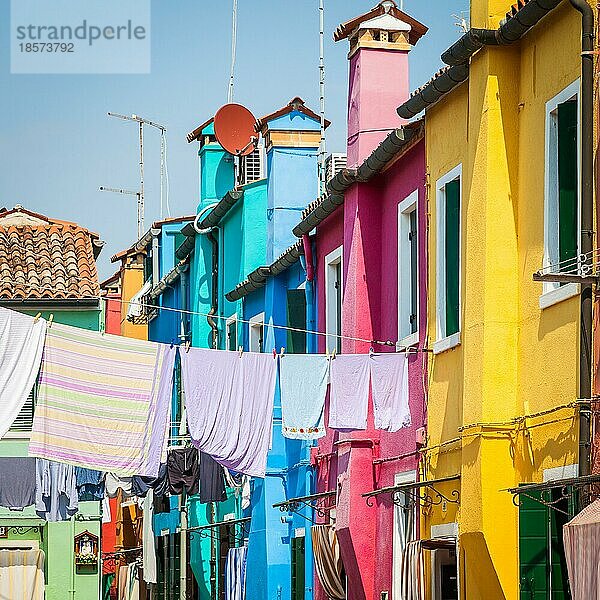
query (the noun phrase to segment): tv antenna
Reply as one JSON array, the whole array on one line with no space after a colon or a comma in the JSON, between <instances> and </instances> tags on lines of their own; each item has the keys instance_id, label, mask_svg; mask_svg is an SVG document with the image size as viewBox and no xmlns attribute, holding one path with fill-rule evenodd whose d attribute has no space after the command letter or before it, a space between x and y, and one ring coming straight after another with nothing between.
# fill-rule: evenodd
<instances>
[{"instance_id":1,"label":"tv antenna","mask_svg":"<svg viewBox=\"0 0 600 600\"><path fill-rule=\"evenodd\" d=\"M454 25L458 27L463 33L467 33L469 30L469 24L467 16L466 18L467 11L461 11L460 13L451 15L455 21Z\"/></svg>"},{"instance_id":2,"label":"tv antenna","mask_svg":"<svg viewBox=\"0 0 600 600\"><path fill-rule=\"evenodd\" d=\"M137 217L138 225L138 240L144 232L144 147L144 124L157 129L160 131L160 211L161 219L164 218L164 207L163 194L165 187L164 182L167 171L166 166L166 132L167 130L165 126L135 114L129 116L111 112L107 112L108 116L117 118L122 120L136 122L139 128L139 152L140 186L139 191L136 192L114 188L101 187L101 191L111 191L119 193L137 195L138 201ZM168 200L168 175L167 175L166 198L167 210L170 215L170 210Z\"/></svg>"},{"instance_id":3,"label":"tv antenna","mask_svg":"<svg viewBox=\"0 0 600 600\"><path fill-rule=\"evenodd\" d=\"M140 192L121 188L115 188L103 186L99 186L99 191L117 193L125 195L135 195L137 198L137 204L138 208L137 217L137 239L141 238L143 231L143 224L140 218Z\"/></svg>"}]
</instances>

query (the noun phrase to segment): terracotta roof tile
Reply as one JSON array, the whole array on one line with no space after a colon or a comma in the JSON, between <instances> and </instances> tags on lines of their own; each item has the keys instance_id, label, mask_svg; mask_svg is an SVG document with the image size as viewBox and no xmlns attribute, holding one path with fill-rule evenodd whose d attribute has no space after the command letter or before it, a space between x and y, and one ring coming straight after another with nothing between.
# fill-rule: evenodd
<instances>
[{"instance_id":1,"label":"terracotta roof tile","mask_svg":"<svg viewBox=\"0 0 600 600\"><path fill-rule=\"evenodd\" d=\"M5 225L0 224L0 299L78 299L99 297L100 291L93 246L93 241L96 236L86 229L68 222L49 222L33 224Z\"/></svg>"}]
</instances>

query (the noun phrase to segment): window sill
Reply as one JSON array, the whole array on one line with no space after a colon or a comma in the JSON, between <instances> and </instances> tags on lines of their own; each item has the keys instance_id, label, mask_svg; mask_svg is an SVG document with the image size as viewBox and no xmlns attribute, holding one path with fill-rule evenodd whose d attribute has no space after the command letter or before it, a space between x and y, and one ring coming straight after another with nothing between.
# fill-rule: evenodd
<instances>
[{"instance_id":1,"label":"window sill","mask_svg":"<svg viewBox=\"0 0 600 600\"><path fill-rule=\"evenodd\" d=\"M458 346L461 342L461 336L460 331L453 334L433 343L433 355L438 354Z\"/></svg>"},{"instance_id":2,"label":"window sill","mask_svg":"<svg viewBox=\"0 0 600 600\"><path fill-rule=\"evenodd\" d=\"M542 310L570 298L577 296L580 292L580 286L576 283L568 283L568 284L544 293L539 298L539 308Z\"/></svg>"},{"instance_id":3,"label":"window sill","mask_svg":"<svg viewBox=\"0 0 600 600\"><path fill-rule=\"evenodd\" d=\"M8 439L19 440L19 439L26 440L30 440L31 435L31 431L22 431L24 432L16 431L9 431L1 438L4 440Z\"/></svg>"},{"instance_id":4,"label":"window sill","mask_svg":"<svg viewBox=\"0 0 600 600\"><path fill-rule=\"evenodd\" d=\"M396 344L396 351L401 351L409 347L413 346L418 345L419 341L419 332L417 331L399 340Z\"/></svg>"}]
</instances>

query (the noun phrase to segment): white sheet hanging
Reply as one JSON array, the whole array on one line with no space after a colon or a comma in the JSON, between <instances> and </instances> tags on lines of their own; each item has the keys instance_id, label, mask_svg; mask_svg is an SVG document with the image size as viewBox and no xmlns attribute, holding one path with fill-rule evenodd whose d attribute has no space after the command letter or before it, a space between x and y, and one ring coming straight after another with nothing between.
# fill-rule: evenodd
<instances>
[{"instance_id":1,"label":"white sheet hanging","mask_svg":"<svg viewBox=\"0 0 600 600\"><path fill-rule=\"evenodd\" d=\"M0 307L0 438L4 436L10 428L24 405L35 383L41 364L46 328L46 321L40 317L36 323L33 317Z\"/></svg>"}]
</instances>

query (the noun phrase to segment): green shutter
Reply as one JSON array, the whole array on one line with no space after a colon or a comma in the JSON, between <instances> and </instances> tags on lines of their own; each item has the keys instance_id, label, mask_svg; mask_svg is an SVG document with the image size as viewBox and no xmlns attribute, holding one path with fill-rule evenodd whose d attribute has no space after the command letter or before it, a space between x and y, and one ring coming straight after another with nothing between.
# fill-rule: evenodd
<instances>
[{"instance_id":1,"label":"green shutter","mask_svg":"<svg viewBox=\"0 0 600 600\"><path fill-rule=\"evenodd\" d=\"M411 264L410 278L411 284L411 303L410 326L411 333L417 332L418 322L418 253L417 216L417 208L409 213L410 223L409 242L410 240L411 256L410 254Z\"/></svg>"},{"instance_id":2,"label":"green shutter","mask_svg":"<svg viewBox=\"0 0 600 600\"><path fill-rule=\"evenodd\" d=\"M305 537L297 537L291 539L291 600L304 600L305 576Z\"/></svg>"},{"instance_id":3,"label":"green shutter","mask_svg":"<svg viewBox=\"0 0 600 600\"><path fill-rule=\"evenodd\" d=\"M287 327L306 330L306 297L304 289L293 289L287 291ZM306 353L306 332L293 331L287 330L287 346L286 351L290 353Z\"/></svg>"},{"instance_id":4,"label":"green shutter","mask_svg":"<svg viewBox=\"0 0 600 600\"><path fill-rule=\"evenodd\" d=\"M456 179L445 184L445 252L446 300L445 315L446 319L445 336L449 336L459 331L459 292L460 268L460 179Z\"/></svg>"},{"instance_id":5,"label":"green shutter","mask_svg":"<svg viewBox=\"0 0 600 600\"><path fill-rule=\"evenodd\" d=\"M577 133L577 119L578 107L576 99L558 105L558 175L559 205L559 255L560 261L572 259L577 256L578 202L578 156Z\"/></svg>"},{"instance_id":6,"label":"green shutter","mask_svg":"<svg viewBox=\"0 0 600 600\"><path fill-rule=\"evenodd\" d=\"M547 508L539 502L521 493L519 497L519 551L520 573L520 600L546 600L548 592L547 585L548 581ZM530 496L539 498L539 492L530 492Z\"/></svg>"},{"instance_id":7,"label":"green shutter","mask_svg":"<svg viewBox=\"0 0 600 600\"><path fill-rule=\"evenodd\" d=\"M573 516L574 506L571 501L561 497L561 490L557 489L540 492L528 492L528 496L521 493L519 500L519 551L520 573L520 600L568 600L570 596L562 533L563 525ZM550 501L552 506L546 506L534 498Z\"/></svg>"}]
</instances>

